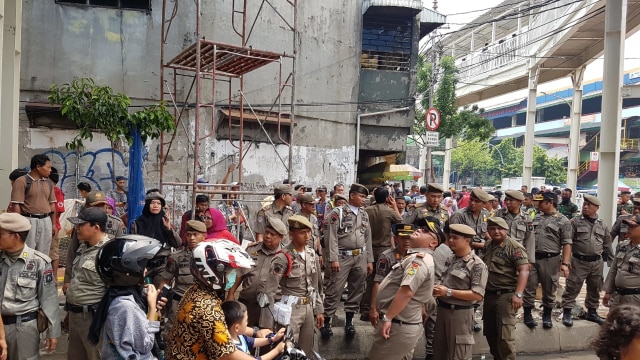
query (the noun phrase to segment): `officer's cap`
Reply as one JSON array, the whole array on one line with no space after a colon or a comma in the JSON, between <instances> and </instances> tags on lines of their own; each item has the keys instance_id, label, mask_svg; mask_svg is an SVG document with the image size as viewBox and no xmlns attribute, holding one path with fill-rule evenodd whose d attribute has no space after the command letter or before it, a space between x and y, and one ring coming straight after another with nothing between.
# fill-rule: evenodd
<instances>
[{"instance_id":1,"label":"officer's cap","mask_svg":"<svg viewBox=\"0 0 640 360\"><path fill-rule=\"evenodd\" d=\"M321 185L317 187L316 190L317 191L321 191L325 192L327 191L327 187L325 185Z\"/></svg>"},{"instance_id":2,"label":"officer's cap","mask_svg":"<svg viewBox=\"0 0 640 360\"><path fill-rule=\"evenodd\" d=\"M299 215L295 215L288 218L289 229L292 230L303 229L307 229L312 230L313 227L311 223L304 217Z\"/></svg>"},{"instance_id":3,"label":"officer's cap","mask_svg":"<svg viewBox=\"0 0 640 360\"><path fill-rule=\"evenodd\" d=\"M202 222L197 220L188 220L186 224L186 231L195 231L201 233L206 233L207 231L206 225Z\"/></svg>"},{"instance_id":4,"label":"officer's cap","mask_svg":"<svg viewBox=\"0 0 640 360\"><path fill-rule=\"evenodd\" d=\"M106 224L108 217L106 213L102 209L94 207L88 207L81 210L77 217L72 217L68 218L69 222L75 225L79 225L87 222L94 223L102 224Z\"/></svg>"},{"instance_id":5,"label":"officer's cap","mask_svg":"<svg viewBox=\"0 0 640 360\"><path fill-rule=\"evenodd\" d=\"M300 204L305 203L316 204L317 202L312 195L304 194L305 195L298 196L298 201Z\"/></svg>"},{"instance_id":6,"label":"officer's cap","mask_svg":"<svg viewBox=\"0 0 640 360\"><path fill-rule=\"evenodd\" d=\"M503 229L508 230L509 228L506 222L503 218L499 217L491 217L487 219L487 222L498 226L502 228Z\"/></svg>"},{"instance_id":7,"label":"officer's cap","mask_svg":"<svg viewBox=\"0 0 640 360\"><path fill-rule=\"evenodd\" d=\"M507 190L505 193L507 197L520 201L523 201L524 199L524 195L521 191L513 190Z\"/></svg>"},{"instance_id":8,"label":"officer's cap","mask_svg":"<svg viewBox=\"0 0 640 360\"><path fill-rule=\"evenodd\" d=\"M31 225L28 219L21 215L16 213L4 213L0 215L0 229L10 232L15 233L23 232L31 230Z\"/></svg>"},{"instance_id":9,"label":"officer's cap","mask_svg":"<svg viewBox=\"0 0 640 360\"><path fill-rule=\"evenodd\" d=\"M287 194L294 195L295 191L291 186L283 184L277 184L275 185L274 186L274 196L277 198L281 196L282 195Z\"/></svg>"},{"instance_id":10,"label":"officer's cap","mask_svg":"<svg viewBox=\"0 0 640 360\"><path fill-rule=\"evenodd\" d=\"M288 230L285 224L280 219L273 217L267 217L266 220L266 226L274 230L279 234L282 235L286 235L288 231Z\"/></svg>"},{"instance_id":11,"label":"officer's cap","mask_svg":"<svg viewBox=\"0 0 640 360\"><path fill-rule=\"evenodd\" d=\"M436 183L431 183L427 184L427 192L443 193L444 191L443 187L440 185Z\"/></svg>"},{"instance_id":12,"label":"officer's cap","mask_svg":"<svg viewBox=\"0 0 640 360\"><path fill-rule=\"evenodd\" d=\"M483 202L486 202L490 200L491 198L489 194L480 188L478 187L476 188L474 188L471 192L471 196L474 197Z\"/></svg>"},{"instance_id":13,"label":"officer's cap","mask_svg":"<svg viewBox=\"0 0 640 360\"><path fill-rule=\"evenodd\" d=\"M558 199L558 195L552 192L545 192L542 194L543 200L553 201L551 202L557 203Z\"/></svg>"},{"instance_id":14,"label":"officer's cap","mask_svg":"<svg viewBox=\"0 0 640 360\"><path fill-rule=\"evenodd\" d=\"M462 236L466 238L468 238L472 237L476 235L476 232L470 227L466 225L462 224L450 224L449 229L450 233L454 233Z\"/></svg>"},{"instance_id":15,"label":"officer's cap","mask_svg":"<svg viewBox=\"0 0 640 360\"><path fill-rule=\"evenodd\" d=\"M369 190L363 185L357 183L353 183L350 188L349 193L355 192L356 193L360 193L368 196L369 194Z\"/></svg>"},{"instance_id":16,"label":"officer's cap","mask_svg":"<svg viewBox=\"0 0 640 360\"><path fill-rule=\"evenodd\" d=\"M393 224L392 227L393 234L397 236L408 236L414 233L415 229L414 225L410 224Z\"/></svg>"},{"instance_id":17,"label":"officer's cap","mask_svg":"<svg viewBox=\"0 0 640 360\"><path fill-rule=\"evenodd\" d=\"M533 194L532 200L535 201L540 201L544 200L544 198L542 194L540 193L535 193L537 194Z\"/></svg>"},{"instance_id":18,"label":"officer's cap","mask_svg":"<svg viewBox=\"0 0 640 360\"><path fill-rule=\"evenodd\" d=\"M335 194L334 197L335 198L334 201L337 201L341 199L347 201L347 202L349 201L348 197L342 194Z\"/></svg>"},{"instance_id":19,"label":"officer's cap","mask_svg":"<svg viewBox=\"0 0 640 360\"><path fill-rule=\"evenodd\" d=\"M106 203L106 196L103 192L94 190L88 193L85 199L86 204L93 206L97 205L101 203Z\"/></svg>"},{"instance_id":20,"label":"officer's cap","mask_svg":"<svg viewBox=\"0 0 640 360\"><path fill-rule=\"evenodd\" d=\"M600 200L596 197L591 195L585 194L584 197L584 201L585 201L597 206L600 206L601 204Z\"/></svg>"}]
</instances>

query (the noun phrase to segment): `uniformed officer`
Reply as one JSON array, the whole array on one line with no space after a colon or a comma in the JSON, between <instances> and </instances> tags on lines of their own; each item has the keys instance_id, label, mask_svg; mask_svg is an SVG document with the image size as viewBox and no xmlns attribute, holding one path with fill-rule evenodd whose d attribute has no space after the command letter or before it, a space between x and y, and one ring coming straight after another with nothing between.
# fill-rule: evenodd
<instances>
[{"instance_id":1,"label":"uniformed officer","mask_svg":"<svg viewBox=\"0 0 640 360\"><path fill-rule=\"evenodd\" d=\"M509 237L524 246L527 252L527 257L530 263L535 263L535 240L533 228L533 221L529 215L522 210L522 203L526 197L521 191L513 190L507 190L505 193L505 201L506 207L496 211L496 216L503 218L509 227L508 232Z\"/></svg>"},{"instance_id":2,"label":"uniformed officer","mask_svg":"<svg viewBox=\"0 0 640 360\"><path fill-rule=\"evenodd\" d=\"M536 244L536 249L535 253L536 261L531 267L524 299L524 323L530 328L536 327L537 323L533 318L532 311L534 304L537 286L540 282L542 289L543 314L542 319L544 328L549 330L552 326L551 313L554 305L558 280L558 272L562 272L564 277L568 279L570 263L572 238L572 227L570 221L556 210L557 200L557 194L550 192L542 193L543 200L539 204L540 214L536 216L533 222Z\"/></svg>"},{"instance_id":3,"label":"uniformed officer","mask_svg":"<svg viewBox=\"0 0 640 360\"><path fill-rule=\"evenodd\" d=\"M428 303L433 303L434 265L432 256L427 253L426 249L431 241L437 243L436 236L429 232L412 232L410 236L411 248L408 252L406 257L394 265L389 273L381 282L376 297L376 307L381 314L374 337L374 342L368 357L372 360L405 359L411 359L416 344L421 336L422 315L423 309Z\"/></svg>"},{"instance_id":4,"label":"uniformed officer","mask_svg":"<svg viewBox=\"0 0 640 360\"><path fill-rule=\"evenodd\" d=\"M463 224L450 224L449 229L448 245L454 253L446 262L441 284L434 286L433 294L438 300L438 315L436 320L434 344L434 359L469 360L472 356L474 317L474 304L483 300L488 274L486 264L472 251L471 244L477 233L470 227Z\"/></svg>"},{"instance_id":5,"label":"uniformed officer","mask_svg":"<svg viewBox=\"0 0 640 360\"><path fill-rule=\"evenodd\" d=\"M376 327L379 319L379 313L376 307L376 299L379 286L382 281L391 270L393 266L403 259L410 248L410 236L415 231L415 227L410 224L394 224L392 228L394 236L395 248L388 249L381 254L376 262L376 265L374 271L374 277L371 295L371 307L369 313L369 320L374 327Z\"/></svg>"},{"instance_id":6,"label":"uniformed officer","mask_svg":"<svg viewBox=\"0 0 640 360\"><path fill-rule=\"evenodd\" d=\"M313 228L312 233L312 240L309 245L312 247L321 258L320 261L322 266L322 248L320 242L320 235L318 219L314 214L316 201L313 196L307 194L303 194L298 196L297 201L300 206L300 211L295 215L300 215L306 218L311 223Z\"/></svg>"},{"instance_id":7,"label":"uniformed officer","mask_svg":"<svg viewBox=\"0 0 640 360\"><path fill-rule=\"evenodd\" d=\"M81 210L77 217L69 218L68 221L74 225L77 236L81 243L74 260L71 278L66 294L66 300L65 309L69 315L69 327L68 348L74 350L67 352L67 359L79 359L96 360L100 358L97 345L89 342L87 336L98 304L107 290L106 286L97 272L95 264L96 254L109 239L105 232L108 215L99 208L89 207Z\"/></svg>"},{"instance_id":8,"label":"uniformed officer","mask_svg":"<svg viewBox=\"0 0 640 360\"><path fill-rule=\"evenodd\" d=\"M445 224L449 219L448 210L441 204L444 190L441 185L434 183L429 183L427 186L427 190L425 194L426 198L426 202L417 207L409 213L406 217L402 219L402 222L406 224L414 224L416 220L422 217L430 216L438 219L443 228Z\"/></svg>"},{"instance_id":9,"label":"uniformed officer","mask_svg":"<svg viewBox=\"0 0 640 360\"><path fill-rule=\"evenodd\" d=\"M274 256L283 249L281 242L283 238L287 233L287 227L280 219L273 217L266 218L266 226L263 241L250 246L246 249L247 253L251 256L255 265L251 268L236 270L237 276L236 280L234 284L227 294L226 300L237 300L243 303L247 308L248 320L248 326L273 329L273 318L268 309L262 308L257 304L257 294L266 292L265 288L269 277L271 276L270 267L271 262ZM279 287L274 295L276 302L281 299ZM240 285L242 285L242 289L238 297L236 292ZM270 303L269 307L273 308L273 303Z\"/></svg>"},{"instance_id":10,"label":"uniformed officer","mask_svg":"<svg viewBox=\"0 0 640 360\"><path fill-rule=\"evenodd\" d=\"M628 239L628 224L622 220L629 219L636 215L640 213L640 199L634 197L633 202L634 207L633 214L629 214L621 215L617 218L611 230L611 234L612 244L617 238L616 253L619 248L620 244L624 241Z\"/></svg>"},{"instance_id":11,"label":"uniformed officer","mask_svg":"<svg viewBox=\"0 0 640 360\"><path fill-rule=\"evenodd\" d=\"M314 325L320 329L324 323L322 296L322 286L321 271L318 257L314 250L308 246L311 236L312 226L310 222L302 216L295 215L288 218L291 243L273 257L270 268L272 275L268 277L266 291L272 301L275 297L276 291L279 285L282 292L282 299L273 306L285 306L291 309L290 324L280 324L290 326L293 332L294 340L307 355L312 353L314 338Z\"/></svg>"},{"instance_id":12,"label":"uniformed officer","mask_svg":"<svg viewBox=\"0 0 640 360\"><path fill-rule=\"evenodd\" d=\"M631 195L631 191L627 190L624 190L620 192L620 198L617 205L617 216L628 214L632 214L633 212L633 205L630 201Z\"/></svg>"},{"instance_id":13,"label":"uniformed officer","mask_svg":"<svg viewBox=\"0 0 640 360\"><path fill-rule=\"evenodd\" d=\"M0 215L0 290L0 304L6 338L8 359L12 360L25 359L39 359L40 336L37 322L39 309L43 310L48 327L46 333L45 348L48 353L56 350L57 340L61 333L57 288L49 257L24 245L31 226L30 222L24 217L16 213L5 213Z\"/></svg>"},{"instance_id":14,"label":"uniformed officer","mask_svg":"<svg viewBox=\"0 0 640 360\"><path fill-rule=\"evenodd\" d=\"M474 188L471 192L468 207L459 210L452 215L450 219L450 224L463 224L472 228L475 233L471 246L477 254L481 254L485 241L487 237L486 233L487 221L489 214L484 207L484 203L490 200L491 196L480 188Z\"/></svg>"},{"instance_id":15,"label":"uniformed officer","mask_svg":"<svg viewBox=\"0 0 640 360\"><path fill-rule=\"evenodd\" d=\"M373 256L371 240L371 230L368 215L363 206L369 192L367 188L362 185L355 183L350 187L348 204L334 208L329 215L327 233L325 234L329 264L325 278L326 295L324 300L325 318L324 326L321 330L322 335L326 337L334 335L331 326L331 319L335 313L344 289L345 282L348 282L348 297L344 305L346 315L345 330L346 335L355 335L355 328L352 321L354 314L358 311L367 275L373 273Z\"/></svg>"},{"instance_id":16,"label":"uniformed officer","mask_svg":"<svg viewBox=\"0 0 640 360\"><path fill-rule=\"evenodd\" d=\"M287 221L290 216L294 215L291 205L293 201L294 190L291 186L284 184L276 184L274 187L274 201L260 209L257 214L255 224L253 229L255 233L257 242L262 241L265 230L266 217L275 217L279 219L287 226L288 222ZM285 245L289 243L288 234L284 236L282 243Z\"/></svg>"},{"instance_id":17,"label":"uniformed officer","mask_svg":"<svg viewBox=\"0 0 640 360\"><path fill-rule=\"evenodd\" d=\"M377 262L379 256L384 252L396 246L392 238L392 225L402 222L400 214L396 207L395 197L390 195L386 187L378 187L374 192L375 204L367 207L365 209L369 217L371 228L372 239L371 240L373 253L374 263ZM360 304L361 321L369 321L369 311L371 304L371 291L373 286L374 274L367 275L365 291Z\"/></svg>"},{"instance_id":18,"label":"uniformed officer","mask_svg":"<svg viewBox=\"0 0 640 360\"><path fill-rule=\"evenodd\" d=\"M564 188L561 193L561 201L558 207L558 211L570 220L575 217L578 213L578 207L575 203L571 202L572 193L572 189L568 188Z\"/></svg>"},{"instance_id":19,"label":"uniformed officer","mask_svg":"<svg viewBox=\"0 0 640 360\"><path fill-rule=\"evenodd\" d=\"M562 322L566 326L573 326L572 310L575 305L577 296L586 280L587 286L587 295L584 303L588 310L586 320L601 324L605 321L598 315L597 310L599 303L599 295L603 282L603 256L610 256L613 260L613 251L611 245L611 236L608 228L602 219L598 218L597 214L600 204L599 198L585 194L581 216L571 220L573 233L571 268L566 283L565 291L562 296L563 316Z\"/></svg>"},{"instance_id":20,"label":"uniformed officer","mask_svg":"<svg viewBox=\"0 0 640 360\"><path fill-rule=\"evenodd\" d=\"M640 215L636 215L631 218L623 220L628 227L628 239L620 243L618 252L617 252L612 265L607 275L603 288L604 294L602 302L604 306L619 305L629 303L640 305Z\"/></svg>"},{"instance_id":21,"label":"uniformed officer","mask_svg":"<svg viewBox=\"0 0 640 360\"><path fill-rule=\"evenodd\" d=\"M524 247L508 235L510 227L504 219L499 217L488 218L488 233L491 239L486 243L483 259L488 268L488 276L484 298L483 321L484 334L490 347L490 351L495 360L512 360L516 358L515 337L515 327L516 321L515 314L522 305L524 292L529 274L528 256Z\"/></svg>"},{"instance_id":22,"label":"uniformed officer","mask_svg":"<svg viewBox=\"0 0 640 360\"><path fill-rule=\"evenodd\" d=\"M184 237L187 241L186 246L180 250L171 254L168 258L164 267L159 273L160 281L159 288L162 289L164 285L168 285L172 287L173 297L170 302L167 311L163 311L167 319L164 335L168 336L170 330L175 321L175 318L179 303L187 289L194 284L194 280L190 270L190 265L192 258L192 251L199 243L205 240L207 231L206 226L203 222L196 220L188 220L185 225L185 230Z\"/></svg>"}]
</instances>

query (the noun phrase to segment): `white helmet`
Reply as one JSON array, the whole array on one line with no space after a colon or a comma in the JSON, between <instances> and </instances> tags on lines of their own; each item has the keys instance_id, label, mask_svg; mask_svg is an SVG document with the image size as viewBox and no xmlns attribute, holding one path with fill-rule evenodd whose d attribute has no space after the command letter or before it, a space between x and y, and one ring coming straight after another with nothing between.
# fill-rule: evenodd
<instances>
[{"instance_id":1,"label":"white helmet","mask_svg":"<svg viewBox=\"0 0 640 360\"><path fill-rule=\"evenodd\" d=\"M216 240L211 242L206 241L199 243L193 251L191 266L191 272L195 279L203 285L215 289L223 289L227 280L227 272L237 268L250 268L255 264L251 258L240 246L233 242L228 240Z\"/></svg>"}]
</instances>

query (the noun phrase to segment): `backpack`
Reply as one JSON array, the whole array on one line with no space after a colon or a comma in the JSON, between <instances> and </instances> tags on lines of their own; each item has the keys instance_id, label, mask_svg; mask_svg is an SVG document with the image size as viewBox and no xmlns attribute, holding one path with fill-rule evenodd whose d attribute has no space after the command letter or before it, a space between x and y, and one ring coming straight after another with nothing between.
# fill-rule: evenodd
<instances>
[{"instance_id":1,"label":"backpack","mask_svg":"<svg viewBox=\"0 0 640 360\"><path fill-rule=\"evenodd\" d=\"M23 175L23 177L25 177L26 184L24 193L25 197L26 197L30 190L33 182L33 178L28 175ZM49 190L52 191L53 191L53 184L51 180L47 179L48 180L47 182L49 186Z\"/></svg>"}]
</instances>

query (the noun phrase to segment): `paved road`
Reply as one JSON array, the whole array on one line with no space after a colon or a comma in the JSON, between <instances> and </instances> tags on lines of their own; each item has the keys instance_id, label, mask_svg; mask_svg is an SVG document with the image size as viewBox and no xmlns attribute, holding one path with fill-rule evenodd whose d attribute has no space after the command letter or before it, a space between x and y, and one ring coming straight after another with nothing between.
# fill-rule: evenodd
<instances>
[{"instance_id":1,"label":"paved road","mask_svg":"<svg viewBox=\"0 0 640 360\"><path fill-rule=\"evenodd\" d=\"M571 352L559 354L538 354L534 355L520 354L517 357L518 360L598 360L598 357L592 352L584 351L582 352ZM472 360L481 360L481 356L474 356ZM492 355L487 355L485 360L489 360L493 359Z\"/></svg>"}]
</instances>

